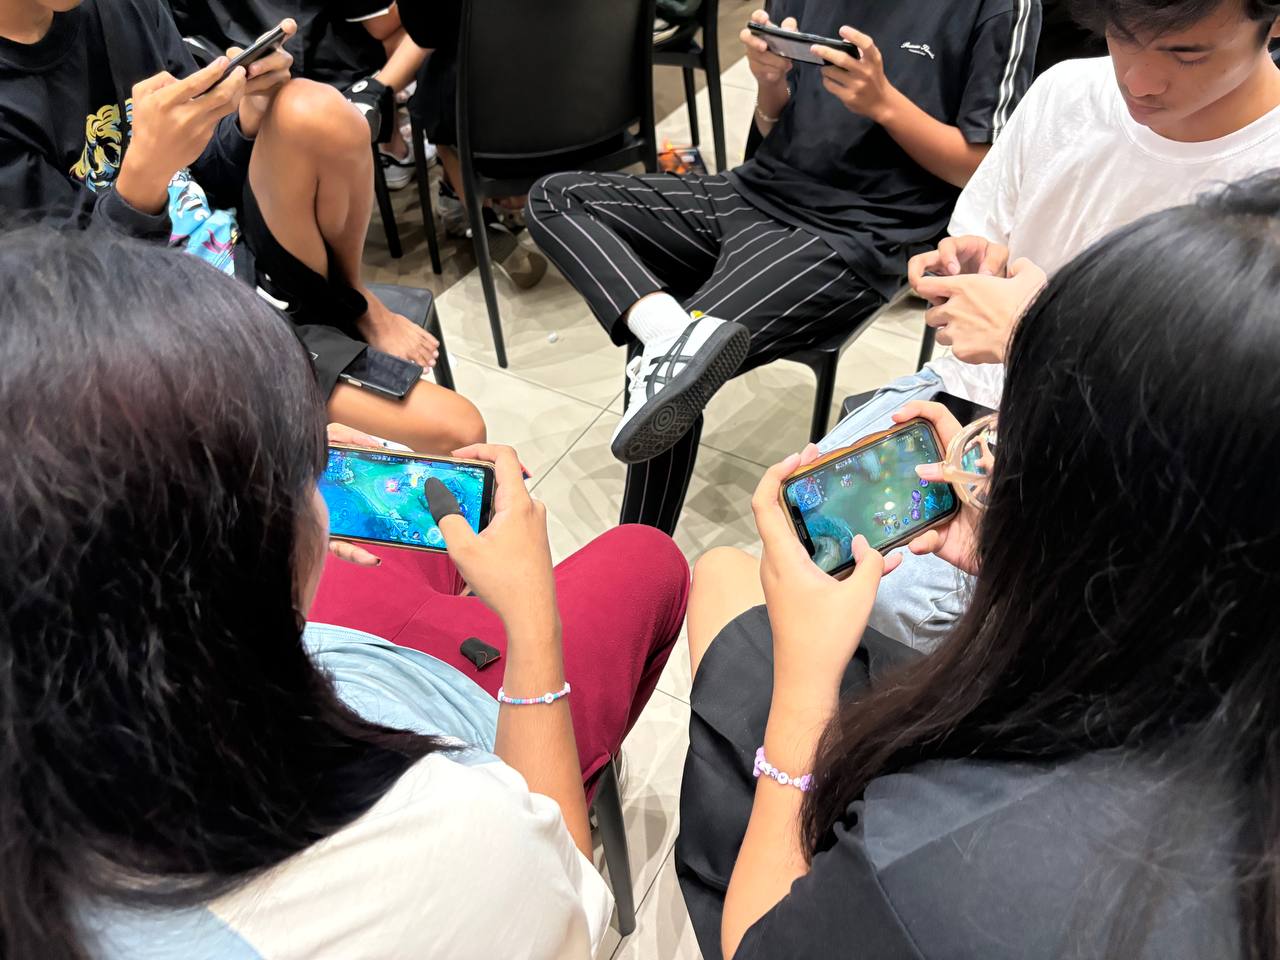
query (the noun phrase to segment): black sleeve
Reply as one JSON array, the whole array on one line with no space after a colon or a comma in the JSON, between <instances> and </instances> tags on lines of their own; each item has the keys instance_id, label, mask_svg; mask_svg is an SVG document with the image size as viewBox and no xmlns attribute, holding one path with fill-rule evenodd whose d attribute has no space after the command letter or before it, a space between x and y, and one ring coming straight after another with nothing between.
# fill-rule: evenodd
<instances>
[{"instance_id":1,"label":"black sleeve","mask_svg":"<svg viewBox=\"0 0 1280 960\"><path fill-rule=\"evenodd\" d=\"M83 227L95 222L126 235L150 239L167 239L169 231L168 212L152 215L136 210L110 187L95 191L69 177L35 152L12 142L0 142L0 195L5 201L3 205L57 223Z\"/></svg>"},{"instance_id":2,"label":"black sleeve","mask_svg":"<svg viewBox=\"0 0 1280 960\"><path fill-rule=\"evenodd\" d=\"M460 31L462 0L398 0L397 6L402 24L410 39L419 46L429 49L451 49L456 48Z\"/></svg>"},{"instance_id":3,"label":"black sleeve","mask_svg":"<svg viewBox=\"0 0 1280 960\"><path fill-rule=\"evenodd\" d=\"M213 204L220 207L238 206L247 174L253 141L241 134L236 113L232 113L220 121L203 153L191 166L191 176L203 188ZM194 59L178 30L165 4L155 3L154 40L165 63L165 68L176 77L186 77L197 69Z\"/></svg>"},{"instance_id":4,"label":"black sleeve","mask_svg":"<svg viewBox=\"0 0 1280 960\"><path fill-rule=\"evenodd\" d=\"M1040 0L1001 0L997 12L989 12L998 4L986 3L972 38L968 75L962 79L964 90L955 123L970 143L991 143L998 136L1032 81L1034 64L1042 17Z\"/></svg>"},{"instance_id":5,"label":"black sleeve","mask_svg":"<svg viewBox=\"0 0 1280 960\"><path fill-rule=\"evenodd\" d=\"M864 958L868 960L923 960L881 886L862 839L860 826L837 825L835 846L815 856L809 873L794 882L790 893L748 930L732 960L812 960L816 957Z\"/></svg>"}]
</instances>

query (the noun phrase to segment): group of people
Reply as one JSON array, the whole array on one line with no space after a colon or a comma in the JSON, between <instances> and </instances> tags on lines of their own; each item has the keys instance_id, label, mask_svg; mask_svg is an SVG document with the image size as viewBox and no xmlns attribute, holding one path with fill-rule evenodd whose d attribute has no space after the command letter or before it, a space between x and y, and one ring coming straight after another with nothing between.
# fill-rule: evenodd
<instances>
[{"instance_id":1,"label":"group of people","mask_svg":"<svg viewBox=\"0 0 1280 960\"><path fill-rule=\"evenodd\" d=\"M754 156L717 176L557 173L533 187L525 211L530 233L628 355L629 391L612 450L629 467L621 524L553 567L543 506L528 494L517 452L489 442L475 404L423 380L398 402L341 381L345 365L372 348L430 367L438 344L380 303L360 277L373 186L368 114L341 84L295 76L294 45L222 77L236 48L199 70L161 0L0 0L0 205L15 216L0 245L0 908L0 955L16 958L587 957L600 947L613 903L592 861L588 802L649 698L686 622L693 681L676 869L704 957L1280 957L1276 806L1280 793L1273 611L1280 523L1264 510L1280 438L1280 72L1268 49L1280 35L1280 4L1267 0L1076 0L1070 12L1108 51L1033 74L1042 10L1038 0L780 0L751 19L850 43L813 48L825 66L779 58L750 30L741 37L757 86ZM949 354L884 387L822 440L767 470L751 503L763 551L713 550L690 570L673 541L708 399L733 375L801 348L853 337L904 281L913 286ZM887 425L924 417L946 445L964 427L934 398L940 390L998 409L1000 441L981 510L968 501L950 522L884 557L858 537L852 576L835 580L815 566L780 509L780 484L798 468ZM318 484L328 441L377 447L386 440L494 464L494 518L479 535L442 500L432 502L449 555L332 542ZM387 64L413 55L427 77L430 44L408 45L419 10L360 8L342 21L373 21Z\"/></svg>"}]
</instances>

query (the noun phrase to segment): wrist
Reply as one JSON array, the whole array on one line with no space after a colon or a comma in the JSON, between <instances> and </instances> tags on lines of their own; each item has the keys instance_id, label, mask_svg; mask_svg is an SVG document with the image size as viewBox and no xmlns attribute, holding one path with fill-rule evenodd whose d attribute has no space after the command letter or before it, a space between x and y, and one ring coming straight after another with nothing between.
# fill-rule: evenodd
<instances>
[{"instance_id":1,"label":"wrist","mask_svg":"<svg viewBox=\"0 0 1280 960\"><path fill-rule=\"evenodd\" d=\"M173 176L173 172L166 174L161 171L156 171L139 162L130 163L128 153L115 180L114 188L117 194L131 206L140 212L155 215L165 210L168 198L168 185Z\"/></svg>"},{"instance_id":2,"label":"wrist","mask_svg":"<svg viewBox=\"0 0 1280 960\"><path fill-rule=\"evenodd\" d=\"M251 140L255 139L261 127L264 112L252 102L252 97L247 96L242 99L237 112L237 123L241 134L247 139Z\"/></svg>"},{"instance_id":3,"label":"wrist","mask_svg":"<svg viewBox=\"0 0 1280 960\"><path fill-rule=\"evenodd\" d=\"M869 115L869 118L879 125L888 128L895 124L901 115L901 109L904 98L900 91L886 80L884 94Z\"/></svg>"}]
</instances>

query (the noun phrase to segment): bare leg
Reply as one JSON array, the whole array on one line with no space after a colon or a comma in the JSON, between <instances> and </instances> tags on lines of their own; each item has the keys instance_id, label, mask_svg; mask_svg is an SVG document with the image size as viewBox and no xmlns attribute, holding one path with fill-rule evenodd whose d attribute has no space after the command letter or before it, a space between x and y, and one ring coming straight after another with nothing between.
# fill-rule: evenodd
<instances>
[{"instance_id":1,"label":"bare leg","mask_svg":"<svg viewBox=\"0 0 1280 960\"><path fill-rule=\"evenodd\" d=\"M480 413L470 401L455 392L423 380L415 385L403 401L396 401L344 383L339 383L331 394L327 408L330 420L356 428L383 438L398 441L421 453L449 455L456 449L486 440L486 428Z\"/></svg>"},{"instance_id":2,"label":"bare leg","mask_svg":"<svg viewBox=\"0 0 1280 960\"><path fill-rule=\"evenodd\" d=\"M370 345L430 368L439 351L436 339L406 318L391 312L362 284L361 260L373 203L372 160L367 121L335 88L295 78L282 87L264 121L251 156L249 179L267 225L277 242L318 274L328 276L328 249L343 279L367 298L369 311L356 323Z\"/></svg>"},{"instance_id":3,"label":"bare leg","mask_svg":"<svg viewBox=\"0 0 1280 960\"><path fill-rule=\"evenodd\" d=\"M692 673L696 675L702 657L713 640L729 622L748 610L765 602L760 580L759 559L736 548L719 547L706 552L695 565L687 616L688 638Z\"/></svg>"}]
</instances>

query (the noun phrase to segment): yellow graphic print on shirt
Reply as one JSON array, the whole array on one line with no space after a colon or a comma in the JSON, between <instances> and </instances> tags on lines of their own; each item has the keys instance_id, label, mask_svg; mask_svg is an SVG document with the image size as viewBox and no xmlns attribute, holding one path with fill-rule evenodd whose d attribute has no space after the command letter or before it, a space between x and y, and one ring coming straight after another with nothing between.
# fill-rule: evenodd
<instances>
[{"instance_id":1,"label":"yellow graphic print on shirt","mask_svg":"<svg viewBox=\"0 0 1280 960\"><path fill-rule=\"evenodd\" d=\"M108 187L114 180L120 165L123 152L119 108L117 104L112 103L102 106L97 112L86 116L85 145L80 159L70 170L71 176L84 183L95 192L99 189Z\"/></svg>"}]
</instances>

